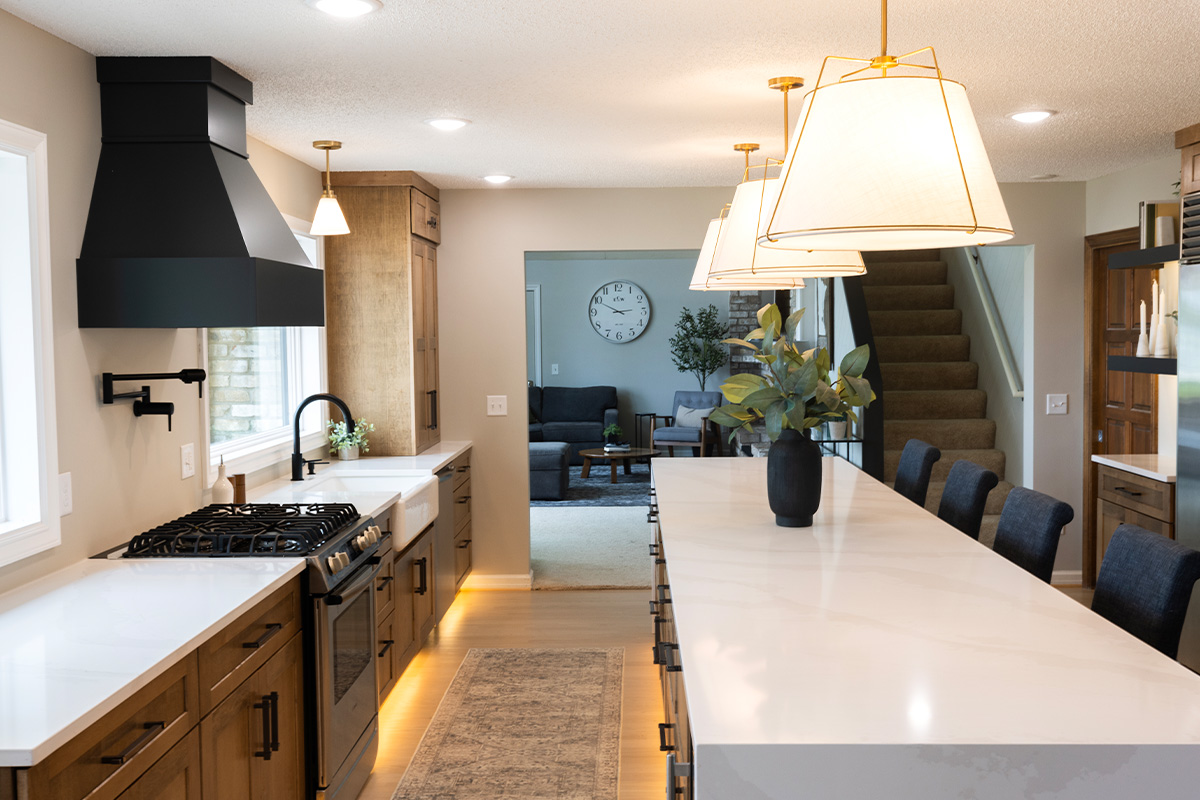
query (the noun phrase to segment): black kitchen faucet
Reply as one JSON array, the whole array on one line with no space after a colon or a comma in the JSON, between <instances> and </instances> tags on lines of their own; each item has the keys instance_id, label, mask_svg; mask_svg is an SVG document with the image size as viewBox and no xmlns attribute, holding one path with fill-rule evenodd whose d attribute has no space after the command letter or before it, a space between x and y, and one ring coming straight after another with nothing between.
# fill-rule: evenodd
<instances>
[{"instance_id":1,"label":"black kitchen faucet","mask_svg":"<svg viewBox=\"0 0 1200 800\"><path fill-rule=\"evenodd\" d=\"M346 403L335 395L324 393L308 396L300 404L295 413L294 422L294 430L293 453L291 458L292 476L291 481L300 481L304 479L303 473L304 465L308 465L310 475L315 474L315 465L329 463L318 459L306 460L302 455L300 445L300 416L305 407L313 401L328 401L337 407L341 413L346 423L348 433L353 433L355 425L350 411Z\"/></svg>"}]
</instances>

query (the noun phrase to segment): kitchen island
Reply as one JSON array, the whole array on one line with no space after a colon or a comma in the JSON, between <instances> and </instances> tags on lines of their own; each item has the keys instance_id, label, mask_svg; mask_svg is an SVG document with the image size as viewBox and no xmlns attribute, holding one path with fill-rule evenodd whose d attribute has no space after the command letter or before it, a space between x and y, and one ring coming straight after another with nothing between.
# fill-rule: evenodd
<instances>
[{"instance_id":1,"label":"kitchen island","mask_svg":"<svg viewBox=\"0 0 1200 800\"><path fill-rule=\"evenodd\" d=\"M677 640L687 709L695 798L975 798L1192 798L1200 785L1200 678L839 458L825 458L823 500L811 529L776 528L766 500L765 459L656 460L654 467L664 564Z\"/></svg>"}]
</instances>

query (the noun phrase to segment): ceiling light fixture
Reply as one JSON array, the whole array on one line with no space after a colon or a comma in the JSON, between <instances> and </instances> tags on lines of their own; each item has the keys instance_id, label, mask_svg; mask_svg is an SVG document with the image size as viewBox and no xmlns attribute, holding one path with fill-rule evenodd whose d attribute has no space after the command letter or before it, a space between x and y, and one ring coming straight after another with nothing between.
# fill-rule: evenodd
<instances>
[{"instance_id":1,"label":"ceiling light fixture","mask_svg":"<svg viewBox=\"0 0 1200 800\"><path fill-rule=\"evenodd\" d=\"M513 176L498 174L492 175L484 176L484 180L490 183L498 185L506 183L513 180Z\"/></svg>"},{"instance_id":2,"label":"ceiling light fixture","mask_svg":"<svg viewBox=\"0 0 1200 800\"><path fill-rule=\"evenodd\" d=\"M329 140L313 141L313 147L324 151L326 156L325 187L318 204L310 230L310 235L318 235L323 236L348 234L350 232L343 213L331 187L330 159L329 152L341 148L341 142Z\"/></svg>"},{"instance_id":3,"label":"ceiling light fixture","mask_svg":"<svg viewBox=\"0 0 1200 800\"><path fill-rule=\"evenodd\" d=\"M329 15L341 18L355 18L379 10L384 6L381 0L305 0L306 4Z\"/></svg>"},{"instance_id":4,"label":"ceiling light fixture","mask_svg":"<svg viewBox=\"0 0 1200 800\"><path fill-rule=\"evenodd\" d=\"M468 124L469 120L454 118L438 118L426 120L427 124L441 131L452 131L460 129Z\"/></svg>"},{"instance_id":5,"label":"ceiling light fixture","mask_svg":"<svg viewBox=\"0 0 1200 800\"><path fill-rule=\"evenodd\" d=\"M896 57L887 54L887 0L882 0L881 56L867 58L826 57L816 87L805 96L795 137L783 169L781 190L759 243L772 248L880 250L955 247L999 242L1011 238L1014 233L962 84L944 78L931 46ZM848 71L834 78L831 62L849 62ZM911 63L926 56L933 64Z\"/></svg>"},{"instance_id":6,"label":"ceiling light fixture","mask_svg":"<svg viewBox=\"0 0 1200 800\"><path fill-rule=\"evenodd\" d=\"M1047 110L1034 110L1011 114L1010 118L1016 121L1027 124L1032 124L1044 121L1054 114L1055 112Z\"/></svg>"}]
</instances>

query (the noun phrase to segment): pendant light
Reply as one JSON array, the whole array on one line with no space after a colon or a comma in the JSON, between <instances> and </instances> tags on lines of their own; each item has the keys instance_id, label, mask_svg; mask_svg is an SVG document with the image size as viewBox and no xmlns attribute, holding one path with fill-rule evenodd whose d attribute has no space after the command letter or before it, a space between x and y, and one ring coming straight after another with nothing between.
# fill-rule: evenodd
<instances>
[{"instance_id":1,"label":"pendant light","mask_svg":"<svg viewBox=\"0 0 1200 800\"><path fill-rule=\"evenodd\" d=\"M313 147L324 151L326 156L325 187L318 204L309 234L316 236L342 235L350 232L343 213L337 201L331 186L330 160L329 151L341 148L341 142L329 140L313 141Z\"/></svg>"},{"instance_id":2,"label":"pendant light","mask_svg":"<svg viewBox=\"0 0 1200 800\"><path fill-rule=\"evenodd\" d=\"M782 289L802 289L806 286L802 278L786 278L779 276L772 278L762 278L746 277L719 279L710 277L710 271L717 244L729 208L726 204L719 217L710 221L688 289L699 291L762 291Z\"/></svg>"},{"instance_id":3,"label":"pendant light","mask_svg":"<svg viewBox=\"0 0 1200 800\"><path fill-rule=\"evenodd\" d=\"M814 251L773 249L759 245L757 240L775 202L780 179L766 176L767 170L782 163L772 159L751 168L748 154L757 149L758 145L735 145L735 149L746 154L746 167L742 183L737 187L727 215L720 228L708 272L708 284L722 289L728 281L748 282L761 288L787 289L802 286L804 278L862 275L865 271L861 255L856 251ZM770 79L768 86L782 92L784 101L784 145L787 146L789 116L787 104L788 92L803 85L803 78L786 76ZM752 170L762 170L763 177L751 179Z\"/></svg>"},{"instance_id":4,"label":"pendant light","mask_svg":"<svg viewBox=\"0 0 1200 800\"><path fill-rule=\"evenodd\" d=\"M1009 239L1014 233L963 86L943 77L932 46L896 57L887 54L887 0L882 0L881 55L871 59L830 56L825 59L815 88L805 96L795 137L783 167L781 188L759 243L767 247L875 250L957 247L993 243ZM834 78L835 62L851 71Z\"/></svg>"}]
</instances>

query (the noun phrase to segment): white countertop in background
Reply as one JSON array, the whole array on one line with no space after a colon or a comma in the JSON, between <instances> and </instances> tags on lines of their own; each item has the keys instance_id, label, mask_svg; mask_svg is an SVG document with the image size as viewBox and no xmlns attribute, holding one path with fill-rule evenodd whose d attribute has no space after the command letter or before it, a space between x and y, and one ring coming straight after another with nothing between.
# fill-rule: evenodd
<instances>
[{"instance_id":1,"label":"white countertop in background","mask_svg":"<svg viewBox=\"0 0 1200 800\"><path fill-rule=\"evenodd\" d=\"M70 740L243 613L300 574L306 564L302 558L247 558L237 559L178 558L164 559L87 560L0 595L0 766L31 766Z\"/></svg>"},{"instance_id":2,"label":"white countertop in background","mask_svg":"<svg viewBox=\"0 0 1200 800\"><path fill-rule=\"evenodd\" d=\"M1092 455L1091 461L1159 481L1172 483L1176 482L1176 455L1139 454L1137 455Z\"/></svg>"}]
</instances>

